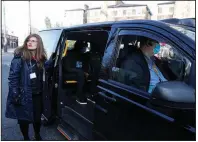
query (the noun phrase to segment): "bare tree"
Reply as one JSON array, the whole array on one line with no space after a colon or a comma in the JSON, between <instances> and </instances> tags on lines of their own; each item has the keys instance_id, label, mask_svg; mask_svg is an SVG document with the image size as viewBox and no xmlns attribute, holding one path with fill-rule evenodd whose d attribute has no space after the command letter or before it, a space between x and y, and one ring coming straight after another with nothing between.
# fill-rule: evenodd
<instances>
[{"instance_id":1,"label":"bare tree","mask_svg":"<svg viewBox=\"0 0 198 142\"><path fill-rule=\"evenodd\" d=\"M45 17L45 22L47 30L48 29L52 27L51 25L51 21L50 21L49 17Z\"/></svg>"}]
</instances>

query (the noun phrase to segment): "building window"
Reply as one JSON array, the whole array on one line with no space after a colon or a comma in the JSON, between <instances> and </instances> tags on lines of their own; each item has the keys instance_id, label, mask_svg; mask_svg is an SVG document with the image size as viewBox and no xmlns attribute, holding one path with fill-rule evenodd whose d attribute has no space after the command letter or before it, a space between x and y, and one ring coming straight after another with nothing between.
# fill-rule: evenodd
<instances>
[{"instance_id":1,"label":"building window","mask_svg":"<svg viewBox=\"0 0 198 142\"><path fill-rule=\"evenodd\" d=\"M146 14L146 8L143 8L142 10L142 14Z\"/></svg>"},{"instance_id":2,"label":"building window","mask_svg":"<svg viewBox=\"0 0 198 142\"><path fill-rule=\"evenodd\" d=\"M136 15L136 10L134 8L132 11L133 16L134 15Z\"/></svg>"},{"instance_id":3,"label":"building window","mask_svg":"<svg viewBox=\"0 0 198 142\"><path fill-rule=\"evenodd\" d=\"M114 15L114 11L110 12L113 13L111 15L113 16Z\"/></svg>"},{"instance_id":4,"label":"building window","mask_svg":"<svg viewBox=\"0 0 198 142\"><path fill-rule=\"evenodd\" d=\"M136 9L136 14L140 15L141 13L142 15L142 9Z\"/></svg>"},{"instance_id":5,"label":"building window","mask_svg":"<svg viewBox=\"0 0 198 142\"><path fill-rule=\"evenodd\" d=\"M95 15L95 13L91 11L90 14L91 17L94 17Z\"/></svg>"},{"instance_id":6,"label":"building window","mask_svg":"<svg viewBox=\"0 0 198 142\"><path fill-rule=\"evenodd\" d=\"M162 8L160 6L158 9L158 13L162 13Z\"/></svg>"},{"instance_id":7,"label":"building window","mask_svg":"<svg viewBox=\"0 0 198 142\"><path fill-rule=\"evenodd\" d=\"M98 16L98 12L96 10L95 15L96 16Z\"/></svg>"},{"instance_id":8,"label":"building window","mask_svg":"<svg viewBox=\"0 0 198 142\"><path fill-rule=\"evenodd\" d=\"M87 17L90 17L90 12L87 11Z\"/></svg>"},{"instance_id":9,"label":"building window","mask_svg":"<svg viewBox=\"0 0 198 142\"><path fill-rule=\"evenodd\" d=\"M113 11L113 16L117 16L117 11Z\"/></svg>"},{"instance_id":10,"label":"building window","mask_svg":"<svg viewBox=\"0 0 198 142\"><path fill-rule=\"evenodd\" d=\"M165 19L167 18L164 16L158 16L158 20Z\"/></svg>"},{"instance_id":11,"label":"building window","mask_svg":"<svg viewBox=\"0 0 198 142\"><path fill-rule=\"evenodd\" d=\"M123 15L126 15L126 10L123 10Z\"/></svg>"},{"instance_id":12,"label":"building window","mask_svg":"<svg viewBox=\"0 0 198 142\"><path fill-rule=\"evenodd\" d=\"M174 11L174 7L170 7L169 10L170 13L173 13Z\"/></svg>"}]
</instances>

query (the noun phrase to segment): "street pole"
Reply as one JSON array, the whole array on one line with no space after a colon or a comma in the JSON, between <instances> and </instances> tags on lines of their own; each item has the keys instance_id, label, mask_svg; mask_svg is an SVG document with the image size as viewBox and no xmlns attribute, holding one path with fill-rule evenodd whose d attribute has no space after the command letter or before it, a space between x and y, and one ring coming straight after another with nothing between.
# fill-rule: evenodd
<instances>
[{"instance_id":1,"label":"street pole","mask_svg":"<svg viewBox=\"0 0 198 142\"><path fill-rule=\"evenodd\" d=\"M4 46L4 52L7 52L7 43L6 30L6 19L5 6L5 1L3 2L3 6L4 20L4 44L3 42Z\"/></svg>"},{"instance_id":2,"label":"street pole","mask_svg":"<svg viewBox=\"0 0 198 142\"><path fill-rule=\"evenodd\" d=\"M29 32L31 35L31 11L30 0L29 1Z\"/></svg>"},{"instance_id":3,"label":"street pole","mask_svg":"<svg viewBox=\"0 0 198 142\"><path fill-rule=\"evenodd\" d=\"M86 3L84 6L83 20L83 24L87 23L88 21L87 22L88 9L89 7Z\"/></svg>"}]
</instances>

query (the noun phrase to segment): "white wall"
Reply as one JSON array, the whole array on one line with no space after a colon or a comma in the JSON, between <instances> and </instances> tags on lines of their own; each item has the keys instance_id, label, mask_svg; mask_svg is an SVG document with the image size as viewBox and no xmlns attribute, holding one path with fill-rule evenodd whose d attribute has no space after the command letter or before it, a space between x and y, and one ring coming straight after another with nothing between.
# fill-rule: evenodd
<instances>
[{"instance_id":1,"label":"white wall","mask_svg":"<svg viewBox=\"0 0 198 142\"><path fill-rule=\"evenodd\" d=\"M112 15L112 11L116 11L115 10L117 11L117 16L115 17L125 16L143 16L144 14L143 12L142 14L142 9L145 9L146 6L142 6L138 7L130 7L116 8L109 8L108 11L108 15L112 17L114 17L114 15ZM132 13L133 8L135 11L136 9L136 14L134 15ZM126 15L123 15L123 11L126 10Z\"/></svg>"},{"instance_id":2,"label":"white wall","mask_svg":"<svg viewBox=\"0 0 198 142\"><path fill-rule=\"evenodd\" d=\"M135 16L140 17L145 15L144 11L143 13L143 8L147 13L146 6L141 6L139 7L129 7L113 8L108 8L107 12L108 16L107 21L113 21L116 19L114 18L123 17L127 17L125 18ZM88 16L88 22L93 22L104 21L104 19L105 19L103 14L101 14L101 10L99 9L95 9L93 10L89 10L88 13L89 13ZM136 10L136 14L134 15L132 12L133 8L134 9ZM115 17L113 13L115 11L116 11L117 11L117 15ZM126 10L126 14L124 16L123 11Z\"/></svg>"},{"instance_id":3,"label":"white wall","mask_svg":"<svg viewBox=\"0 0 198 142\"><path fill-rule=\"evenodd\" d=\"M89 22L87 23L98 22L101 20L101 12L100 14L101 10L99 9L94 9L92 10L88 10L87 20Z\"/></svg>"},{"instance_id":4,"label":"white wall","mask_svg":"<svg viewBox=\"0 0 198 142\"><path fill-rule=\"evenodd\" d=\"M175 5L174 18L195 18L195 1L176 1Z\"/></svg>"},{"instance_id":5,"label":"white wall","mask_svg":"<svg viewBox=\"0 0 198 142\"><path fill-rule=\"evenodd\" d=\"M170 15L174 13L172 12L170 12L169 9L170 7L174 7L175 4L168 4L166 5L158 5L158 8L162 8L162 13L158 13L158 15Z\"/></svg>"},{"instance_id":6,"label":"white wall","mask_svg":"<svg viewBox=\"0 0 198 142\"><path fill-rule=\"evenodd\" d=\"M66 16L64 18L63 22L63 26L71 26L76 25L83 24L83 11L66 11Z\"/></svg>"}]
</instances>

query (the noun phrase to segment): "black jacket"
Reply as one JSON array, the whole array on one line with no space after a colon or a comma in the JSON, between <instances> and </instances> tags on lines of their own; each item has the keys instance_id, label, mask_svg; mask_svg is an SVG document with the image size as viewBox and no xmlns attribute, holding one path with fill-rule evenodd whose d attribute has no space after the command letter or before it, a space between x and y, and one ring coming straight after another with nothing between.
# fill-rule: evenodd
<instances>
[{"instance_id":1,"label":"black jacket","mask_svg":"<svg viewBox=\"0 0 198 142\"><path fill-rule=\"evenodd\" d=\"M39 94L41 93L43 88L43 82L42 84L43 80L43 77L42 79L43 75L43 69L39 69L37 66L37 64L36 60L33 60L32 58L31 63L31 65L29 61L27 64L28 64L28 68L29 68L31 73L35 73L36 74L36 78L30 79L31 80L32 94Z\"/></svg>"},{"instance_id":2,"label":"black jacket","mask_svg":"<svg viewBox=\"0 0 198 142\"><path fill-rule=\"evenodd\" d=\"M9 81L9 91L7 99L6 112L6 117L9 118L23 120L33 121L33 108L32 95L32 91L30 77L30 73L28 67L27 62L22 59L20 55L15 55L11 62L10 70L8 79ZM19 96L20 94L20 105L16 105L15 102L15 98L18 98Z\"/></svg>"},{"instance_id":3,"label":"black jacket","mask_svg":"<svg viewBox=\"0 0 198 142\"><path fill-rule=\"evenodd\" d=\"M24 61L21 56L22 55L14 55L14 57L11 62L10 70L8 79L9 81L9 91L7 99L6 109L6 113L5 114L7 118L9 118L23 120L33 121L33 110L32 91L30 76L30 73L27 61ZM53 63L52 61L49 61L44 64L45 69L52 67ZM16 98L19 98L20 100L20 105L16 105ZM42 76L40 76L40 79L42 79Z\"/></svg>"},{"instance_id":4,"label":"black jacket","mask_svg":"<svg viewBox=\"0 0 198 142\"><path fill-rule=\"evenodd\" d=\"M148 65L144 56L141 50L136 50L136 51L127 56L123 62L122 61L120 69L121 68L127 70L129 70L135 73L137 75L131 79L132 78L128 78L127 85L134 86L145 91L148 91L150 80L150 74Z\"/></svg>"}]
</instances>

